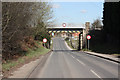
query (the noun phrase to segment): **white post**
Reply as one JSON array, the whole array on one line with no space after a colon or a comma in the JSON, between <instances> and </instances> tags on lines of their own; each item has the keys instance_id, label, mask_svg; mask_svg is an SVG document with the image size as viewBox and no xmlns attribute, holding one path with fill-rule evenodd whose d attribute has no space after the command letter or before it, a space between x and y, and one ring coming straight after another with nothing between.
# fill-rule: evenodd
<instances>
[{"instance_id":1,"label":"white post","mask_svg":"<svg viewBox=\"0 0 120 80\"><path fill-rule=\"evenodd\" d=\"M82 43L83 45L82 39L83 41L82 35L81 33L81 37L80 41L81 39L81 44L80 48L82 51L82 45L83 47Z\"/></svg>"}]
</instances>

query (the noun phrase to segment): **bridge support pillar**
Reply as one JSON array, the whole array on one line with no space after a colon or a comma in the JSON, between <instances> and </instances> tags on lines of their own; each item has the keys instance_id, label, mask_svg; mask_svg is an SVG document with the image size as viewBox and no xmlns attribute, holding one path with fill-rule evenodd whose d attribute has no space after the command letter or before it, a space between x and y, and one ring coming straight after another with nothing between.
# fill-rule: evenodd
<instances>
[{"instance_id":1,"label":"bridge support pillar","mask_svg":"<svg viewBox=\"0 0 120 80\"><path fill-rule=\"evenodd\" d=\"M83 34L81 34L83 33L79 34L79 43L78 50L82 50L83 48Z\"/></svg>"},{"instance_id":2,"label":"bridge support pillar","mask_svg":"<svg viewBox=\"0 0 120 80\"><path fill-rule=\"evenodd\" d=\"M81 34L80 39L81 37L80 42L81 40L80 48L82 51L83 47L83 34Z\"/></svg>"}]
</instances>

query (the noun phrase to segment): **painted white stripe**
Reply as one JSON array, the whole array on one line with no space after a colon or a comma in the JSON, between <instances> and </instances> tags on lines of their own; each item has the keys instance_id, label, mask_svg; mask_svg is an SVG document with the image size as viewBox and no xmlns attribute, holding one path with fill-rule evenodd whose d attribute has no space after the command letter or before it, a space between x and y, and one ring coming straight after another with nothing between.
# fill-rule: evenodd
<instances>
[{"instance_id":1,"label":"painted white stripe","mask_svg":"<svg viewBox=\"0 0 120 80\"><path fill-rule=\"evenodd\" d=\"M3 76L2 73L0 76Z\"/></svg>"},{"instance_id":2,"label":"painted white stripe","mask_svg":"<svg viewBox=\"0 0 120 80\"><path fill-rule=\"evenodd\" d=\"M85 64L81 61L77 59L76 59L78 62L85 66Z\"/></svg>"},{"instance_id":3,"label":"painted white stripe","mask_svg":"<svg viewBox=\"0 0 120 80\"><path fill-rule=\"evenodd\" d=\"M50 54L50 58L52 56L53 52Z\"/></svg>"},{"instance_id":4,"label":"painted white stripe","mask_svg":"<svg viewBox=\"0 0 120 80\"><path fill-rule=\"evenodd\" d=\"M92 73L102 80L104 80L95 72L96 71L90 70Z\"/></svg>"},{"instance_id":5,"label":"painted white stripe","mask_svg":"<svg viewBox=\"0 0 120 80\"><path fill-rule=\"evenodd\" d=\"M69 54L70 56L70 53L66 53Z\"/></svg>"},{"instance_id":6,"label":"painted white stripe","mask_svg":"<svg viewBox=\"0 0 120 80\"><path fill-rule=\"evenodd\" d=\"M74 59L76 57L74 57L71 55Z\"/></svg>"}]
</instances>

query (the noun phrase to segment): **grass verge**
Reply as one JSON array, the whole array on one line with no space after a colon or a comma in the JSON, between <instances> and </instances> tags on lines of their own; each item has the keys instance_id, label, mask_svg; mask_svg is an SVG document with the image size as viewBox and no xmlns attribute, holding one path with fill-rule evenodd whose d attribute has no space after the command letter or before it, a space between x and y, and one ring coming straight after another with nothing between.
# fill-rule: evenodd
<instances>
[{"instance_id":1,"label":"grass verge","mask_svg":"<svg viewBox=\"0 0 120 80\"><path fill-rule=\"evenodd\" d=\"M85 48L81 50L84 51L88 51L92 52L93 51L86 48Z\"/></svg>"},{"instance_id":2,"label":"grass verge","mask_svg":"<svg viewBox=\"0 0 120 80\"><path fill-rule=\"evenodd\" d=\"M6 61L8 62L2 64L2 70L4 75L4 72L8 71L13 68L14 68L19 65L21 64L25 64L27 60L29 63L33 58L36 59L34 58L39 58L41 54L42 55L47 53L51 50L49 49L47 49L42 46L42 43L41 43L37 41L35 42L38 44L38 48L37 48L34 50L33 50L29 48L28 52L24 55L26 56L19 57L17 60Z\"/></svg>"}]
</instances>

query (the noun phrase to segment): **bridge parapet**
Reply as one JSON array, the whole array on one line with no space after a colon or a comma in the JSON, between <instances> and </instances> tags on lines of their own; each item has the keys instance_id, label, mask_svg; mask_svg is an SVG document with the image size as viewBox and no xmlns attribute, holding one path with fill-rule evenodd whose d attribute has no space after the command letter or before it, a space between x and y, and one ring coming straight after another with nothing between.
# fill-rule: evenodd
<instances>
[{"instance_id":1,"label":"bridge parapet","mask_svg":"<svg viewBox=\"0 0 120 80\"><path fill-rule=\"evenodd\" d=\"M84 28L80 27L47 27L49 33L53 33L51 32L56 33L62 32L67 33L77 33L82 32Z\"/></svg>"}]
</instances>

